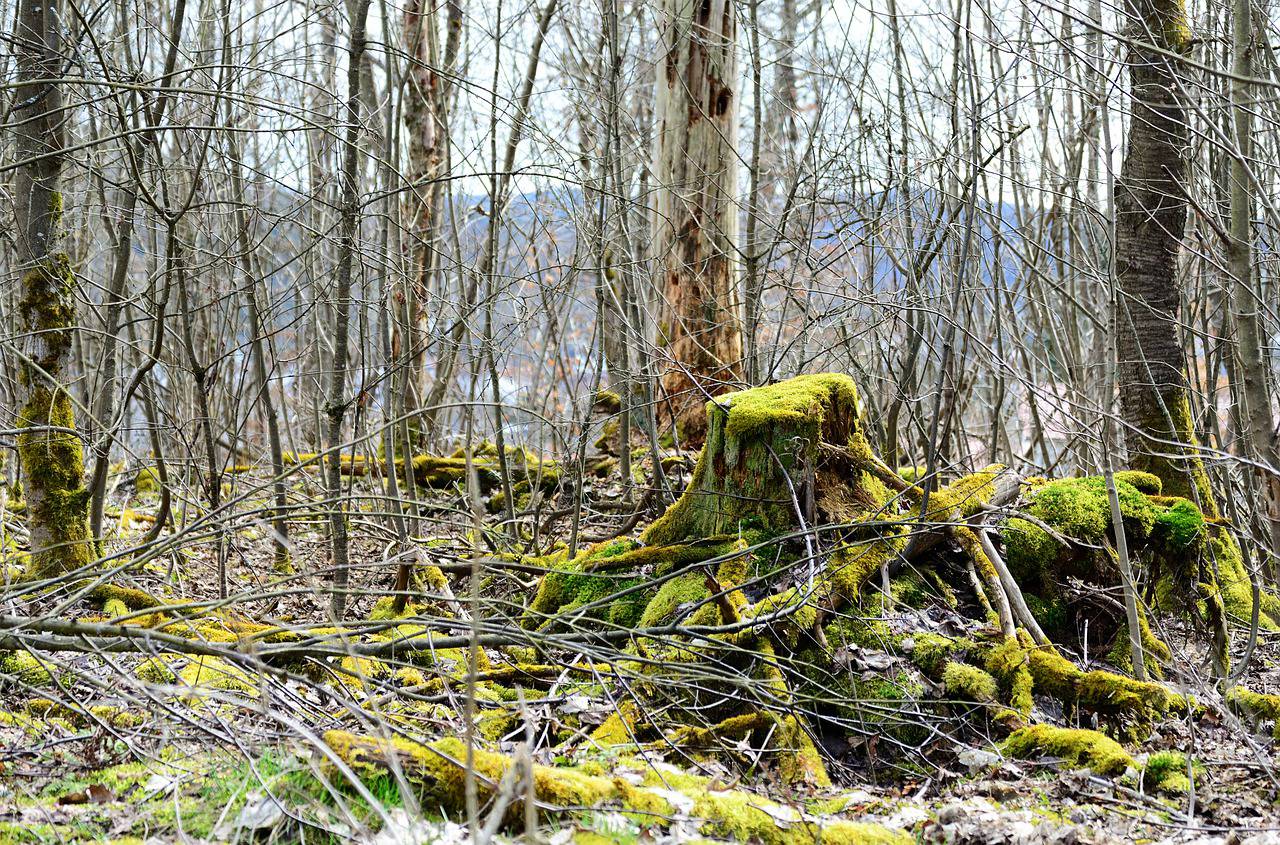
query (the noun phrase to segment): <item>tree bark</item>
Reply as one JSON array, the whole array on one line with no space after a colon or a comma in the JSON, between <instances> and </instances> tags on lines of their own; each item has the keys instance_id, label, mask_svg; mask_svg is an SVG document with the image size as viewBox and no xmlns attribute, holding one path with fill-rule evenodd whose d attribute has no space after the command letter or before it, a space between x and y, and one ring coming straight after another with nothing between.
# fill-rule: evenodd
<instances>
[{"instance_id":1,"label":"tree bark","mask_svg":"<svg viewBox=\"0 0 1280 845\"><path fill-rule=\"evenodd\" d=\"M734 201L736 169L736 16L733 0L664 0L660 20L664 55L658 66L655 177L658 187L653 228L655 258L665 294L657 341L666 354L667 368L661 379L667 398L664 414L691 443L700 443L705 435L704 400L734 387L741 380L742 334L736 265L737 210Z\"/></svg>"},{"instance_id":2,"label":"tree bark","mask_svg":"<svg viewBox=\"0 0 1280 845\"><path fill-rule=\"evenodd\" d=\"M58 248L62 234L63 196L60 189L66 137L64 101L58 78L63 74L60 7L58 0L19 0L14 37L17 79L13 108L18 166L14 172L16 264L22 278L18 310L23 343L19 380L26 399L18 412L18 449L25 479L31 547L30 575L41 577L79 568L93 560L93 550L88 524L89 491L83 485L84 446L75 430L75 412L63 381L70 357L76 324L76 280L69 256Z\"/></svg>"},{"instance_id":3,"label":"tree bark","mask_svg":"<svg viewBox=\"0 0 1280 845\"><path fill-rule=\"evenodd\" d=\"M1183 0L1129 0L1130 125L1122 172L1116 187L1115 260L1119 293L1114 317L1117 336L1119 389L1131 467L1158 475L1167 494L1194 498L1205 512L1216 516L1216 508L1203 463L1198 457L1190 404L1187 364L1180 334L1181 290L1175 273L1186 221L1189 143L1184 89L1177 54L1189 49L1190 31Z\"/></svg>"},{"instance_id":4,"label":"tree bark","mask_svg":"<svg viewBox=\"0 0 1280 845\"><path fill-rule=\"evenodd\" d=\"M343 426L349 401L346 395L349 331L352 306L352 279L360 214L359 149L361 106L361 66L366 45L366 24L370 0L357 0L352 9L348 59L343 162L340 175L341 211L339 230L334 341L334 359L329 381L325 411L327 420L326 445L326 484L330 510L329 526L334 581L331 604L333 616L341 621L345 613L349 575L348 529L342 501L341 458Z\"/></svg>"},{"instance_id":5,"label":"tree bark","mask_svg":"<svg viewBox=\"0 0 1280 845\"><path fill-rule=\"evenodd\" d=\"M449 170L448 108L450 93L450 77L456 62L462 27L462 7L454 0L446 2L446 30L442 56L437 11L432 0L412 0L403 17L405 49L409 58L404 115L408 144L408 180L404 217L408 226L408 275L394 290L392 353L397 364L397 396L403 397L405 415L422 410L427 395L428 301L431 285L439 266L443 179ZM403 434L415 448L424 444L424 426L408 417Z\"/></svg>"},{"instance_id":6,"label":"tree bark","mask_svg":"<svg viewBox=\"0 0 1280 845\"><path fill-rule=\"evenodd\" d=\"M1262 298L1254 283L1252 215L1254 191L1250 170L1253 151L1253 137L1251 93L1247 80L1253 76L1254 27L1251 0L1233 0L1233 77L1231 83L1234 137L1236 148L1230 167L1230 240L1228 246L1228 264L1232 282L1232 298L1240 379L1241 407L1238 412L1248 434L1247 448L1254 459L1272 468L1258 471L1261 488L1266 491L1268 519L1273 546L1280 537L1280 481L1277 475L1277 453L1265 348ZM1276 568L1271 564L1271 579L1275 582Z\"/></svg>"}]
</instances>

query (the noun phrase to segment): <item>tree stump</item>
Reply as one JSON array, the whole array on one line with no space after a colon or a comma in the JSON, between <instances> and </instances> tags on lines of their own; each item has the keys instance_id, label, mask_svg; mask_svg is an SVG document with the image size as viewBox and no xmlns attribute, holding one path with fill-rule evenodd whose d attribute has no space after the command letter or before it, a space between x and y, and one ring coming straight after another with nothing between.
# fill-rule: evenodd
<instances>
[{"instance_id":1,"label":"tree stump","mask_svg":"<svg viewBox=\"0 0 1280 845\"><path fill-rule=\"evenodd\" d=\"M859 426L860 401L854 381L841 373L799 376L773 385L729 394L707 402L707 439L687 491L641 537L647 545L665 545L695 538L739 534L750 529L774 536L812 525L821 518L842 520L854 512L881 506L884 500L884 487L840 459L840 453L866 448Z\"/></svg>"}]
</instances>

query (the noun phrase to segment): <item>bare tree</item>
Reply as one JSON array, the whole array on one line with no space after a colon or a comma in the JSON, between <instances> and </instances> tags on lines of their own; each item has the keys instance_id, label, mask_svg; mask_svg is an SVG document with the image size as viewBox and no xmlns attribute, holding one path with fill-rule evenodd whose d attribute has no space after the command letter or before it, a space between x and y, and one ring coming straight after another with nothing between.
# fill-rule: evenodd
<instances>
[{"instance_id":1,"label":"bare tree","mask_svg":"<svg viewBox=\"0 0 1280 845\"><path fill-rule=\"evenodd\" d=\"M333 362L326 401L326 485L330 500L329 526L334 585L331 604L333 615L340 620L345 615L349 577L349 548L347 518L343 508L342 461L345 416L352 400L347 394L348 362L353 283L360 212L360 156L362 63L366 46L366 24L371 0L356 0L351 8L347 74L343 157L340 175L340 210Z\"/></svg>"}]
</instances>

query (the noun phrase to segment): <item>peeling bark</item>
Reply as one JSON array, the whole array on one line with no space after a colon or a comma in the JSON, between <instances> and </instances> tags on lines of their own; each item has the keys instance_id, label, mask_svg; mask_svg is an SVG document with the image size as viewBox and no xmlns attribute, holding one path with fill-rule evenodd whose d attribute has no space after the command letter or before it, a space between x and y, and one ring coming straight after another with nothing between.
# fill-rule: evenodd
<instances>
[{"instance_id":1,"label":"peeling bark","mask_svg":"<svg viewBox=\"0 0 1280 845\"><path fill-rule=\"evenodd\" d=\"M737 210L735 204L737 108L734 86L737 78L735 54L736 26L733 0L665 0L660 16L664 54L657 83L655 174L659 185L654 220L654 253L665 299L656 342L665 354L667 366L661 381L669 402L664 410L667 421L676 422L689 442L700 443L705 433L704 403L707 397L730 390L741 380L742 336L736 265Z\"/></svg>"}]
</instances>

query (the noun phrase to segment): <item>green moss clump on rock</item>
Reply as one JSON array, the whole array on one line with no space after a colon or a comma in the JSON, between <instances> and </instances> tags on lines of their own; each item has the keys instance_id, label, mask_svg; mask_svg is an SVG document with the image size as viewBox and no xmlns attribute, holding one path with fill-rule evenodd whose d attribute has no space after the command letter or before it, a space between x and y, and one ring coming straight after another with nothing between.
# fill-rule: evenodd
<instances>
[{"instance_id":1,"label":"green moss clump on rock","mask_svg":"<svg viewBox=\"0 0 1280 845\"><path fill-rule=\"evenodd\" d=\"M1187 794L1191 788L1191 781L1188 775L1188 761L1186 755L1177 751L1162 751L1151 754L1144 767L1142 782L1144 789L1148 792L1159 792L1175 795ZM1203 766L1193 760L1190 768L1196 774L1203 771Z\"/></svg>"},{"instance_id":2,"label":"green moss clump on rock","mask_svg":"<svg viewBox=\"0 0 1280 845\"><path fill-rule=\"evenodd\" d=\"M136 474L134 480L135 491L140 494L154 493L159 492L161 485L158 470L153 466L143 466Z\"/></svg>"}]
</instances>

